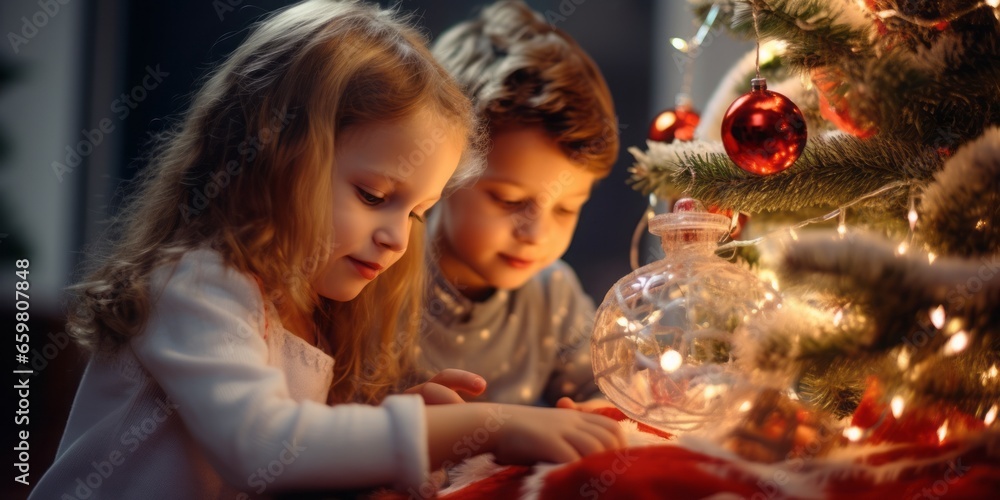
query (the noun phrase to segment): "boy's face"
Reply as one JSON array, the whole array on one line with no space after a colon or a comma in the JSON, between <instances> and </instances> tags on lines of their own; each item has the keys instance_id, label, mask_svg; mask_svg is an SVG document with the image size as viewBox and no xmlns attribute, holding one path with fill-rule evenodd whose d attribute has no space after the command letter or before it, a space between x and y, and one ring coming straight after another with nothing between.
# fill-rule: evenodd
<instances>
[{"instance_id":1,"label":"boy's face","mask_svg":"<svg viewBox=\"0 0 1000 500\"><path fill-rule=\"evenodd\" d=\"M436 238L440 245L440 267L445 277L469 297L477 298L489 293L493 289L512 289L520 287L536 274L562 256L570 244L582 206L588 200L597 176L569 159L552 139L540 128L516 128L495 133L486 171L474 186L458 191L442 203L440 224Z\"/></svg>"}]
</instances>

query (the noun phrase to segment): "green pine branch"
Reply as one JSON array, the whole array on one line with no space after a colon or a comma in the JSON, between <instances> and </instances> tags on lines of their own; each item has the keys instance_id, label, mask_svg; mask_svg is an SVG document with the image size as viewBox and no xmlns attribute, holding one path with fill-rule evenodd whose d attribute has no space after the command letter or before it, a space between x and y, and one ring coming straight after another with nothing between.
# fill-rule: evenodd
<instances>
[{"instance_id":1,"label":"green pine branch","mask_svg":"<svg viewBox=\"0 0 1000 500\"><path fill-rule=\"evenodd\" d=\"M752 0L756 7L761 40L777 39L786 42L780 62L792 73L812 77L816 71L839 84L835 88L825 90L835 97L846 97L852 112L874 123L880 135L949 150L980 135L988 127L1000 124L1000 25L990 8L984 7L966 14L950 23L942 30L920 26L895 18L882 20L891 30L888 34L875 32L876 16L859 6L822 0ZM725 25L737 36L754 39L753 18L749 0L731 0L723 3L719 22ZM948 2L923 2L932 8L913 16L937 16L969 7L949 8ZM704 16L711 4L700 0L694 6L696 12Z\"/></svg>"},{"instance_id":2,"label":"green pine branch","mask_svg":"<svg viewBox=\"0 0 1000 500\"><path fill-rule=\"evenodd\" d=\"M933 149L910 143L887 140L878 137L862 140L851 136L838 134L809 139L801 156L790 169L768 176L760 176L748 173L739 168L717 144L697 142L667 144L648 142L649 150L645 152L630 148L637 161L633 168L632 187L646 195L652 192L662 197L676 197L682 194L699 199L707 204L734 208L746 213L792 211L810 207L838 207L888 184L896 182L927 183L942 164L942 160ZM901 189L862 202L859 206L872 209L898 211L905 205L909 190Z\"/></svg>"},{"instance_id":3,"label":"green pine branch","mask_svg":"<svg viewBox=\"0 0 1000 500\"><path fill-rule=\"evenodd\" d=\"M861 26L839 22L839 15L842 9L853 9L855 6L823 0L800 0L796 1L778 0L756 0L759 33L762 41L776 39L785 41L788 47L785 55L793 66L804 69L834 65L843 60L870 56L872 49L870 42L874 26ZM752 11L749 7L735 10L732 26L733 32L754 36L754 25Z\"/></svg>"}]
</instances>

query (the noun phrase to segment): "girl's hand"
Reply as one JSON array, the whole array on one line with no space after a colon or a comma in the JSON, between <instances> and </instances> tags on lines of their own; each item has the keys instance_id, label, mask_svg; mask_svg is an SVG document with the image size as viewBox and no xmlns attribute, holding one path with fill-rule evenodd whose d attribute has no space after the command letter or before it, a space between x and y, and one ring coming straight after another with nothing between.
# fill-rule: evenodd
<instances>
[{"instance_id":1,"label":"girl's hand","mask_svg":"<svg viewBox=\"0 0 1000 500\"><path fill-rule=\"evenodd\" d=\"M427 405L464 403L463 399L457 392L461 392L473 396L481 394L486 388L486 381L480 376L464 370L454 369L445 369L437 374L428 381L408 389L404 393L421 395Z\"/></svg>"},{"instance_id":2,"label":"girl's hand","mask_svg":"<svg viewBox=\"0 0 1000 500\"><path fill-rule=\"evenodd\" d=\"M541 461L559 463L574 461L588 455L626 446L626 439L620 426L616 421L603 416L565 409L506 406L502 410L510 414L510 419L499 427L494 452L497 462L503 464L530 464Z\"/></svg>"},{"instance_id":3,"label":"girl's hand","mask_svg":"<svg viewBox=\"0 0 1000 500\"><path fill-rule=\"evenodd\" d=\"M570 397L563 397L558 400L556 404L556 408L568 409L581 411L589 413L602 408L612 408L615 406L609 401L602 398L594 398L580 403L574 402Z\"/></svg>"}]
</instances>

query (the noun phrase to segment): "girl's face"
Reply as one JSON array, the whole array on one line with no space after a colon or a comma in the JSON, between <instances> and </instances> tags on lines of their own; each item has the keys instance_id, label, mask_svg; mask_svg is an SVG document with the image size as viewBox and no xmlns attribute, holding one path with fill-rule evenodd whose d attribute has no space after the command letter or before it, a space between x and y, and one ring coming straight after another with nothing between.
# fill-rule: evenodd
<instances>
[{"instance_id":1,"label":"girl's face","mask_svg":"<svg viewBox=\"0 0 1000 500\"><path fill-rule=\"evenodd\" d=\"M400 258L405 252L414 220L423 219L425 214L440 198L445 185L457 168L464 144L464 136L443 120L426 111L397 122L356 126L342 132L336 146L333 180L333 247L326 262L320 269L312 284L319 294L331 300L347 301L356 297L364 287Z\"/></svg>"}]
</instances>

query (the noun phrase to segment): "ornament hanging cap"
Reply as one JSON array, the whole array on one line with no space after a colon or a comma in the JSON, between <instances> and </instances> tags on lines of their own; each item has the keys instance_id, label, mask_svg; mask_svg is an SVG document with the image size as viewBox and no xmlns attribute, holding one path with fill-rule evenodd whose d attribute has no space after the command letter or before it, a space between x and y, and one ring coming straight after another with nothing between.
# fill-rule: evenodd
<instances>
[{"instance_id":1,"label":"ornament hanging cap","mask_svg":"<svg viewBox=\"0 0 1000 500\"><path fill-rule=\"evenodd\" d=\"M751 79L751 91L760 91L767 90L767 85L766 78L759 77Z\"/></svg>"},{"instance_id":2,"label":"ornament hanging cap","mask_svg":"<svg viewBox=\"0 0 1000 500\"><path fill-rule=\"evenodd\" d=\"M700 201L689 198L682 198L675 203L673 212L658 215L652 218L649 223L649 231L653 234L661 237L677 231L703 230L708 238L712 241L717 241L730 232L731 218L724 215L707 212Z\"/></svg>"}]
</instances>

